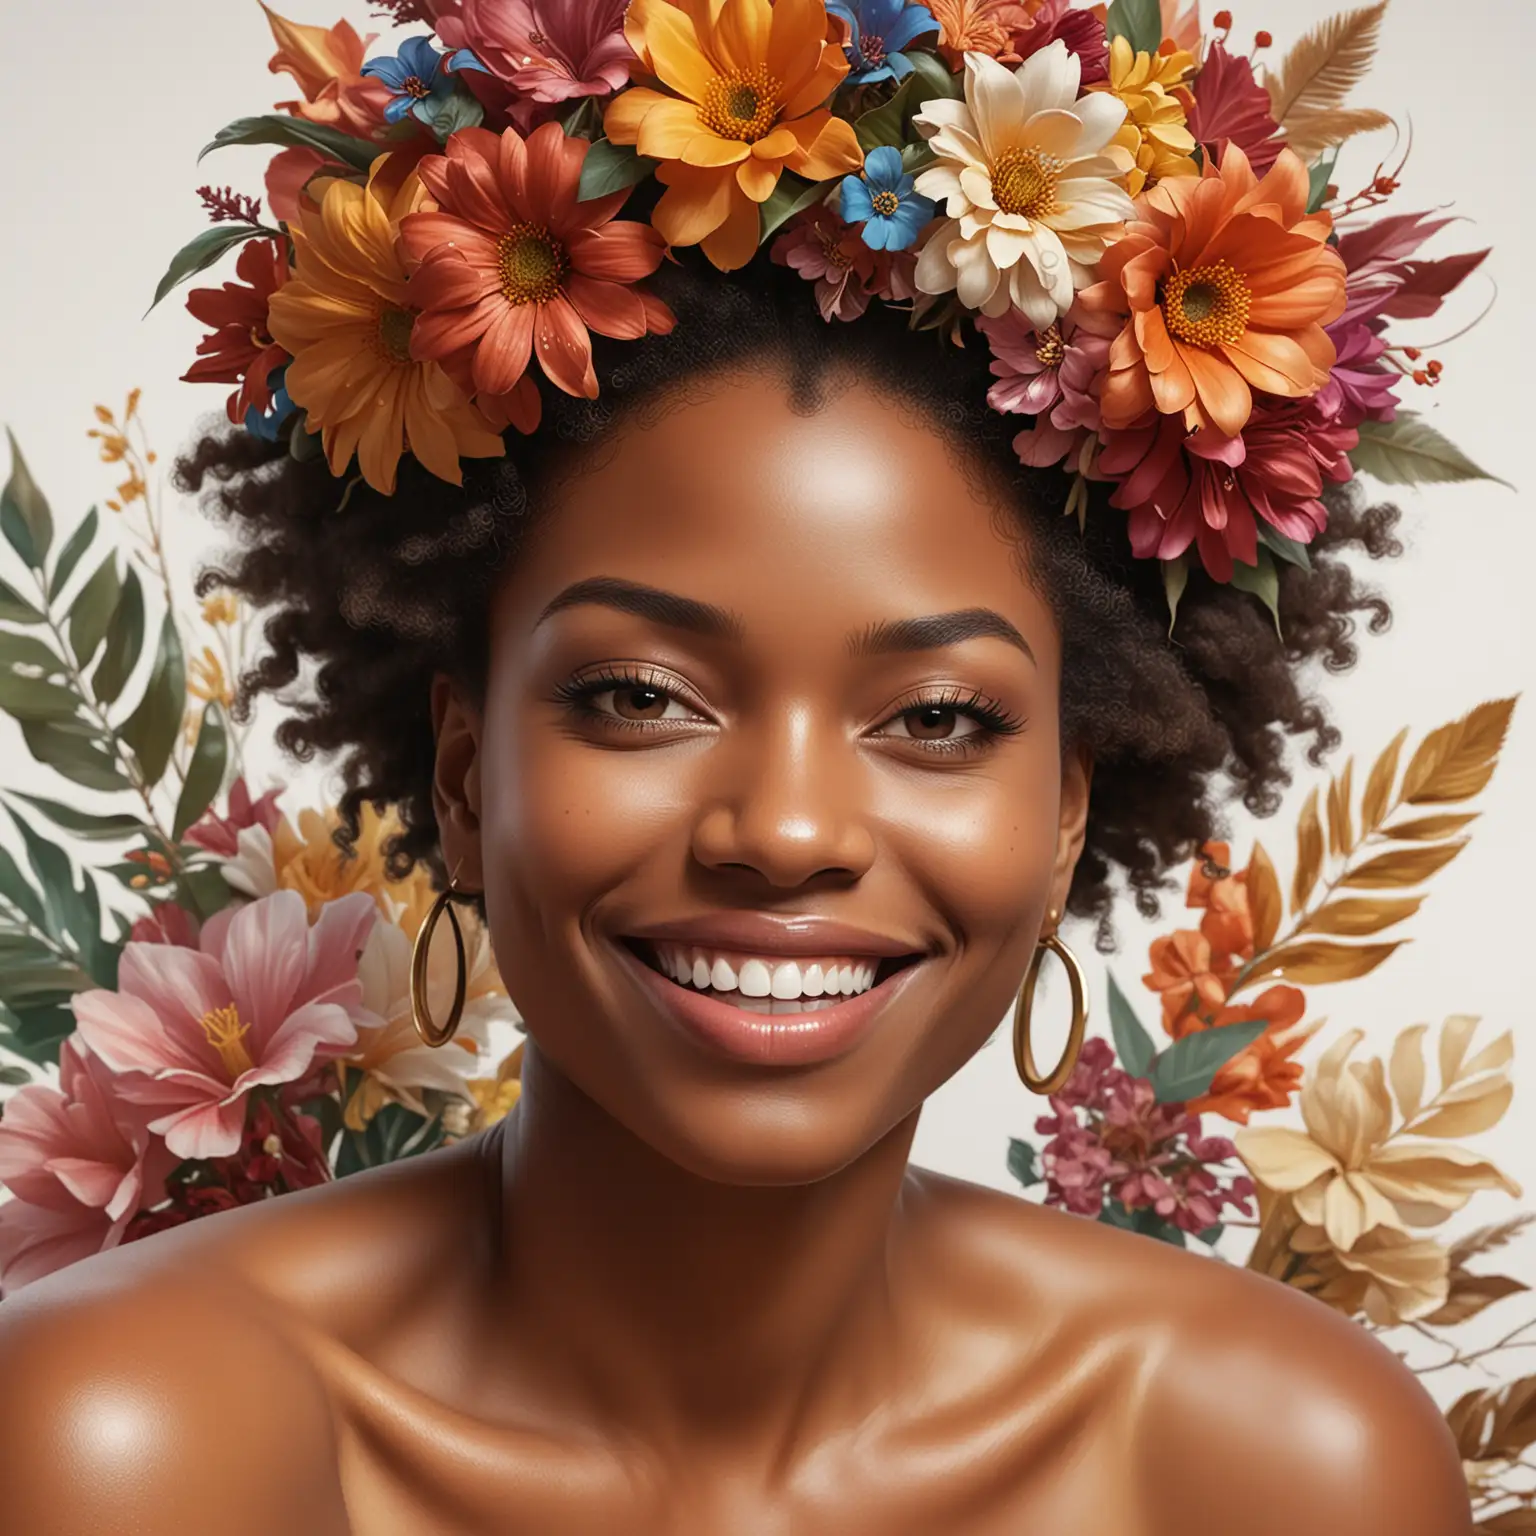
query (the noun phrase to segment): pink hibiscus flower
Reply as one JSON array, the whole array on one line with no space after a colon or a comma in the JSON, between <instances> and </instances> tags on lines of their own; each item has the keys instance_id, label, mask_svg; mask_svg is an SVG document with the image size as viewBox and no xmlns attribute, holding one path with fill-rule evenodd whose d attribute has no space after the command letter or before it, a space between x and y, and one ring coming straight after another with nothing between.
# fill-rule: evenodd
<instances>
[{"instance_id":1,"label":"pink hibiscus flower","mask_svg":"<svg viewBox=\"0 0 1536 1536\"><path fill-rule=\"evenodd\" d=\"M461 76L488 108L505 114L525 135L547 115L539 109L579 97L611 95L628 82L635 56L622 30L628 0L440 0L436 25L438 36L450 49L468 48L490 71L490 77L468 69Z\"/></svg>"},{"instance_id":2,"label":"pink hibiscus flower","mask_svg":"<svg viewBox=\"0 0 1536 1536\"><path fill-rule=\"evenodd\" d=\"M249 1093L257 1087L292 1083L355 1042L358 1025L380 1023L362 1005L357 963L378 911L371 896L358 892L326 904L312 929L300 894L283 890L209 920L203 930L200 950L130 943L122 953L118 991L90 990L72 1000L84 1043L122 1076L115 1086L120 1097L156 1112L148 1124L180 1159L228 1156L240 1147Z\"/></svg>"},{"instance_id":3,"label":"pink hibiscus flower","mask_svg":"<svg viewBox=\"0 0 1536 1536\"><path fill-rule=\"evenodd\" d=\"M1324 481L1343 482L1353 475L1348 455L1358 442L1358 432L1324 413L1316 399L1284 400L1261 396L1242 434L1228 439L1207 428L1187 436L1180 418L1159 415L1140 427L1107 435L1097 465L1102 472L1121 481L1110 504L1129 510L1129 533L1135 556L1174 559L1194 544L1205 569L1216 581L1231 581L1234 562L1257 564L1259 520L1299 543L1308 543L1326 526L1327 514L1321 498Z\"/></svg>"},{"instance_id":4,"label":"pink hibiscus flower","mask_svg":"<svg viewBox=\"0 0 1536 1536\"><path fill-rule=\"evenodd\" d=\"M164 1199L164 1182L177 1160L149 1130L145 1113L120 1099L111 1070L72 1036L61 1048L59 1088L37 1083L23 1088L8 1101L0 1125L0 1180L16 1198L0 1206L0 1297L83 1258L117 1245L139 1209Z\"/></svg>"},{"instance_id":5,"label":"pink hibiscus flower","mask_svg":"<svg viewBox=\"0 0 1536 1536\"><path fill-rule=\"evenodd\" d=\"M994 353L990 371L1000 380L990 388L986 400L997 411L1035 416L1034 426L1019 433L1012 444L1022 463L1038 467L1052 467L1080 453L1089 434L1098 431L1101 425L1096 383L1107 364L1117 326L1112 320L1074 305L1060 321L1039 333L1017 309L994 318L984 316L976 322Z\"/></svg>"}]
</instances>

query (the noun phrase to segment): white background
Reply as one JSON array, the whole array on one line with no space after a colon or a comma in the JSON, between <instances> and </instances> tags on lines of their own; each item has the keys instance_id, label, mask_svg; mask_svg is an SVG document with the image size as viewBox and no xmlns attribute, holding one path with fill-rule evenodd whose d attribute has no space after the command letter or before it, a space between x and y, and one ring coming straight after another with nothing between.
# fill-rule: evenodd
<instances>
[{"instance_id":1,"label":"white background","mask_svg":"<svg viewBox=\"0 0 1536 1536\"><path fill-rule=\"evenodd\" d=\"M201 333L176 297L142 318L168 257L203 224L194 187L210 180L258 195L267 151L227 150L198 167L195 155L219 126L293 94L288 79L266 74L272 43L256 0L55 0L7 10L7 77L0 104L9 186L0 293L0 419L13 429L64 527L110 494L117 478L84 436L98 400L118 409L130 386L144 386L143 410L165 460L223 400L223 388L179 384ZM1412 122L1415 147L1394 210L1449 206L1466 221L1437 237L1431 255L1492 244L1494 254L1443 315L1419 328L1429 342L1461 327L1500 288L1492 318L1438 354L1447 363L1443 387L1409 400L1485 468L1521 488L1476 483L1403 493L1407 556L1378 573L1397 615L1389 636L1365 640L1362 664L1349 677L1319 677L1350 749L1368 761L1404 724L1417 736L1483 700L1519 692L1533 680L1532 392L1530 62L1536 37L1531 11L1508 0L1394 0L1376 70L1352 101ZM1513 1028L1517 1041L1517 1099L1501 1127L1475 1142L1536 1195L1536 1046L1528 971L1536 829L1530 793L1536 761L1536 700L1522 706L1470 848L1436 880L1407 947L1372 978L1309 993L1310 1009L1330 1022L1303 1059L1313 1060L1338 1030L1360 1025L1380 1051L1403 1026L1460 1012L1483 1014L1488 1033ZM919 1162L1007 1189L1004 1155L1009 1134L1030 1135L1038 1108L1014 1078L1006 1030L930 1103L917 1140ZM1235 44L1263 25L1276 34L1275 53L1336 7L1322 0L1272 0L1262 8L1236 7ZM1114 968L1150 1021L1156 1005L1138 986L1151 936L1174 926L1175 909L1153 927L1127 912ZM52 794L59 786L29 761L14 730L0 724L0 783ZM1294 815L1314 777L1304 764L1283 813L1262 834L1287 883ZM190 574L213 535L189 507L172 515L178 562ZM1378 136L1347 148L1336 179L1352 192L1391 148ZM1536 1282L1536 1232L1498 1256L1499 1268ZM1512 1214L1503 1195L1482 1195L1445 1232ZM1463 1335L1489 1338L1523 1316L1523 1299L1503 1303ZM315 771L295 776L269 750L260 767L317 799L324 787ZM341 0L326 0L293 19L329 25ZM1089 932L1068 933L1101 983ZM1462 1384L1459 1372L1432 1378L1442 1396ZM370 26L361 0L347 14L360 31ZM1251 830L1241 818L1234 825L1241 856Z\"/></svg>"}]
</instances>

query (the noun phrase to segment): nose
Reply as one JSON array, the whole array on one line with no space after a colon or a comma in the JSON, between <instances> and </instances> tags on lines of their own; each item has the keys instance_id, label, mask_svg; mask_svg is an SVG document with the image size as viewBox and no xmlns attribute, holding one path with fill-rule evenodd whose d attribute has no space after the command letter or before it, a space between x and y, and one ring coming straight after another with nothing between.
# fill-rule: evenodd
<instances>
[{"instance_id":1,"label":"nose","mask_svg":"<svg viewBox=\"0 0 1536 1536\"><path fill-rule=\"evenodd\" d=\"M751 869L771 886L789 889L830 873L847 881L862 876L874 861L875 841L868 819L868 793L858 752L836 724L816 721L808 709L794 709L757 729L741 729L711 757L712 778L706 785L693 833L693 852L699 863L712 870Z\"/></svg>"}]
</instances>

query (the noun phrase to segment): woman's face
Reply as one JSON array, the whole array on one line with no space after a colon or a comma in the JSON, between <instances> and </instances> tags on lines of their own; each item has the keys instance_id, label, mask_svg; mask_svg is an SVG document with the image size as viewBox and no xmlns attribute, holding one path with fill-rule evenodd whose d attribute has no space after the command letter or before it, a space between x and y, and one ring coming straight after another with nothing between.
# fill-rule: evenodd
<instances>
[{"instance_id":1,"label":"woman's face","mask_svg":"<svg viewBox=\"0 0 1536 1536\"><path fill-rule=\"evenodd\" d=\"M484 887L496 955L543 1058L636 1135L697 1175L734 1183L805 1183L839 1170L903 1121L984 1042L1007 1012L1051 907L1063 906L1086 815L1087 772L1059 741L1060 638L1047 605L1025 580L1009 516L981 498L945 443L862 384L835 388L819 414L795 415L777 377L739 372L679 397L656 423L631 427L564 483L494 601L488 688L480 710L440 682L438 792L446 858L464 888Z\"/></svg>"}]
</instances>

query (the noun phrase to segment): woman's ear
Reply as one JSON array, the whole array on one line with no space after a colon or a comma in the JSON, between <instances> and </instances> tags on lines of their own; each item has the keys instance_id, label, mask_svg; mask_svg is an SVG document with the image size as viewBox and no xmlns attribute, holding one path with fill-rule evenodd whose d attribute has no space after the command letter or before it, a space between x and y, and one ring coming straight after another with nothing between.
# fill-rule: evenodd
<instances>
[{"instance_id":1,"label":"woman's ear","mask_svg":"<svg viewBox=\"0 0 1536 1536\"><path fill-rule=\"evenodd\" d=\"M1071 748L1063 755L1058 840L1054 864L1049 907L1055 913L1064 913L1075 870L1085 842L1093 771L1093 759L1088 747Z\"/></svg>"},{"instance_id":2,"label":"woman's ear","mask_svg":"<svg viewBox=\"0 0 1536 1536\"><path fill-rule=\"evenodd\" d=\"M461 687L445 674L437 674L432 682L431 710L436 746L433 786L433 802L445 868L456 883L469 890L484 889L480 830L481 804L480 747L482 720L479 709L468 699Z\"/></svg>"}]
</instances>

